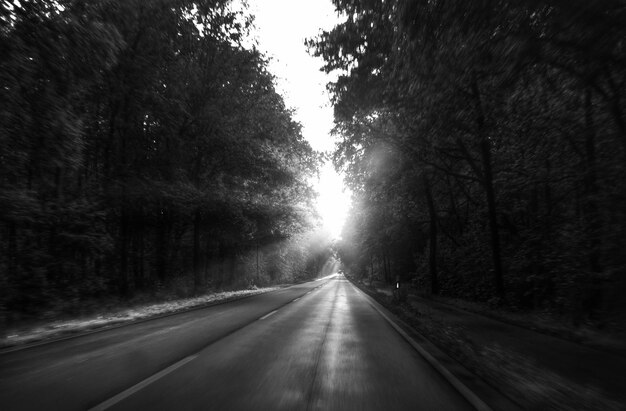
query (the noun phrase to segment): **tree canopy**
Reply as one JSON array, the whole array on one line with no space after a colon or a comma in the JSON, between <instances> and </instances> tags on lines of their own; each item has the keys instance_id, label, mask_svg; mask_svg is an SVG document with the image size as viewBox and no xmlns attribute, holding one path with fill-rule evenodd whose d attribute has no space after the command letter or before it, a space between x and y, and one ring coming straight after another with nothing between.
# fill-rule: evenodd
<instances>
[{"instance_id":1,"label":"tree canopy","mask_svg":"<svg viewBox=\"0 0 626 411\"><path fill-rule=\"evenodd\" d=\"M310 183L321 158L302 137L301 128L277 91L265 57L253 47L244 46L251 27L251 17L244 11L235 11L226 0L47 1L1 2L0 11L0 211L1 236L0 279L2 312L40 312L58 306L80 311L82 301L109 294L129 296L137 291L154 290L191 280L195 291L207 286L245 285L314 274L309 269L316 256L307 249L302 236L312 226L314 192ZM296 255L287 265L276 263L288 253Z\"/></svg>"},{"instance_id":2,"label":"tree canopy","mask_svg":"<svg viewBox=\"0 0 626 411\"><path fill-rule=\"evenodd\" d=\"M306 43L313 54L324 58L323 71L338 73L338 79L329 85L335 109L335 132L340 138L334 161L345 173L357 200L340 249L344 261L357 276L381 276L391 281L397 276L429 292L512 305L519 308L548 308L570 312L576 321L602 313L624 312L620 297L626 289L626 261L621 250L626 244L626 187L623 175L626 162L625 93L626 87L625 10L619 1L502 0L455 2L434 0L354 1L335 0L334 4L343 17L342 23Z\"/></svg>"}]
</instances>

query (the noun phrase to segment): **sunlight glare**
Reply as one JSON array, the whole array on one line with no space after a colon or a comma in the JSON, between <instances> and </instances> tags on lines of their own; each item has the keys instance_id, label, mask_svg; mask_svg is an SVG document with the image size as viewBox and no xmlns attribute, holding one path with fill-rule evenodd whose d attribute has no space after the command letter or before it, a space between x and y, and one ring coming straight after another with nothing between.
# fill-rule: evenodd
<instances>
[{"instance_id":1,"label":"sunlight glare","mask_svg":"<svg viewBox=\"0 0 626 411\"><path fill-rule=\"evenodd\" d=\"M334 239L339 239L347 216L351 201L351 193L343 184L342 178L334 169L331 163L327 163L321 168L320 177L316 185L316 189L319 194L317 202L317 210L321 217L324 230L329 232Z\"/></svg>"}]
</instances>

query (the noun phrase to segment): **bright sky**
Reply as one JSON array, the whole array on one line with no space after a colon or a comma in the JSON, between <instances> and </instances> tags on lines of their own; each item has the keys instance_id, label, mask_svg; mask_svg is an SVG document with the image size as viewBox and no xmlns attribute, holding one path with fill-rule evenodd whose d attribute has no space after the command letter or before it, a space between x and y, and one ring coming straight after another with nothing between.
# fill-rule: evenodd
<instances>
[{"instance_id":1,"label":"bright sky","mask_svg":"<svg viewBox=\"0 0 626 411\"><path fill-rule=\"evenodd\" d=\"M333 123L333 113L325 86L332 78L319 70L323 61L309 55L303 42L307 38L314 37L322 29L329 30L339 21L330 0L312 0L306 1L284 0L248 0L251 13L256 16L255 23L259 49L271 57L270 70L277 78L278 91L284 96L287 105L296 110L295 118L302 124L304 136L316 151L331 151L335 145L330 133ZM319 194L318 209L324 222L324 227L335 237L339 237L350 203L350 192L344 189L342 180L329 162L320 171L320 179L316 183Z\"/></svg>"}]
</instances>

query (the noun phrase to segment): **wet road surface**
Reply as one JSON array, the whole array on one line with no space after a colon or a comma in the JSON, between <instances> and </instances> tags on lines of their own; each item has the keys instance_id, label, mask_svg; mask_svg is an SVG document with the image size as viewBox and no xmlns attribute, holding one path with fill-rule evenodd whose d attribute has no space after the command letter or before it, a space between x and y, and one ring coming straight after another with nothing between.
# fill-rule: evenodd
<instances>
[{"instance_id":1,"label":"wet road surface","mask_svg":"<svg viewBox=\"0 0 626 411\"><path fill-rule=\"evenodd\" d=\"M372 306L368 298L340 275L329 279L307 283L233 302L60 342L0 355L0 409L87 409L138 410L148 409L239 410L463 410L472 408L456 390L411 347Z\"/></svg>"}]
</instances>

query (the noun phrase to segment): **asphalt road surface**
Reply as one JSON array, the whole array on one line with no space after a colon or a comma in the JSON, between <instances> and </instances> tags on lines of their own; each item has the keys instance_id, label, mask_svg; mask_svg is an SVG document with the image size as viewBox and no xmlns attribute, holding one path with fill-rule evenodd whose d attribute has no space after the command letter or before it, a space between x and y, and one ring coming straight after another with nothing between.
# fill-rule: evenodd
<instances>
[{"instance_id":1,"label":"asphalt road surface","mask_svg":"<svg viewBox=\"0 0 626 411\"><path fill-rule=\"evenodd\" d=\"M343 277L338 275L328 279L310 282L236 301L89 335L0 355L0 410L61 410L84 409L153 410L457 410L473 409L468 402L427 362L392 327L373 307L368 299Z\"/></svg>"}]
</instances>

